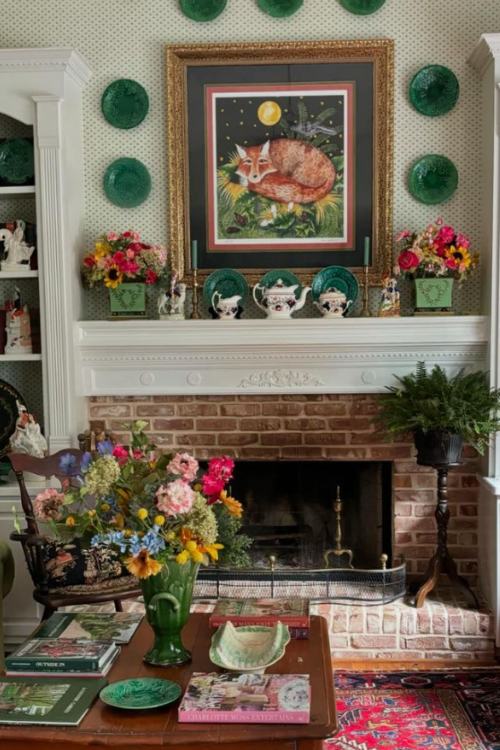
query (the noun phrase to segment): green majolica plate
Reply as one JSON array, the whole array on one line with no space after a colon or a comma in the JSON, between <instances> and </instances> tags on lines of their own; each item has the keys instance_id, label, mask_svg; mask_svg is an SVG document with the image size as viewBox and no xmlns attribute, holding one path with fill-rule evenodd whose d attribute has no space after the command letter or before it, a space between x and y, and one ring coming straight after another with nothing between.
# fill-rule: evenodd
<instances>
[{"instance_id":1,"label":"green majolica plate","mask_svg":"<svg viewBox=\"0 0 500 750\"><path fill-rule=\"evenodd\" d=\"M104 191L109 200L116 205L125 208L135 207L143 203L149 195L151 190L151 176L143 163L136 159L124 157L116 160L109 165L104 175L103 182Z\"/></svg>"},{"instance_id":2,"label":"green majolica plate","mask_svg":"<svg viewBox=\"0 0 500 750\"><path fill-rule=\"evenodd\" d=\"M303 4L303 0L258 0L258 5L261 10L274 17L287 17L292 15L300 9Z\"/></svg>"},{"instance_id":3,"label":"green majolica plate","mask_svg":"<svg viewBox=\"0 0 500 750\"><path fill-rule=\"evenodd\" d=\"M4 140L0 145L0 178L11 184L22 184L32 180L34 173L34 151L32 141L25 138L14 138Z\"/></svg>"},{"instance_id":4,"label":"green majolica plate","mask_svg":"<svg viewBox=\"0 0 500 750\"><path fill-rule=\"evenodd\" d=\"M418 159L411 167L409 175L409 191L420 202L431 205L444 202L452 197L458 185L458 173L457 169L451 160L442 155L431 154Z\"/></svg>"},{"instance_id":5,"label":"green majolica plate","mask_svg":"<svg viewBox=\"0 0 500 750\"><path fill-rule=\"evenodd\" d=\"M192 20L200 22L205 22L213 20L223 12L227 4L227 0L179 0L180 7L183 13Z\"/></svg>"},{"instance_id":6,"label":"green majolica plate","mask_svg":"<svg viewBox=\"0 0 500 750\"><path fill-rule=\"evenodd\" d=\"M180 685L169 680L154 678L137 678L135 679L128 679L111 683L104 687L99 694L100 699L106 704L115 708L134 710L142 710L158 708L170 704L180 697L182 690Z\"/></svg>"},{"instance_id":7,"label":"green majolica plate","mask_svg":"<svg viewBox=\"0 0 500 750\"><path fill-rule=\"evenodd\" d=\"M346 268L337 266L329 266L318 272L314 277L312 283L312 296L314 301L318 301L321 294L332 289L336 289L345 294L348 300L352 300L350 310L358 298L359 292L359 286L355 275Z\"/></svg>"},{"instance_id":8,"label":"green majolica plate","mask_svg":"<svg viewBox=\"0 0 500 750\"><path fill-rule=\"evenodd\" d=\"M212 306L212 297L216 291L220 294L222 298L229 298L237 295L242 298L242 302L245 300L248 290L247 282L242 274L232 269L218 269L208 276L203 287L203 296L208 306Z\"/></svg>"},{"instance_id":9,"label":"green majolica plate","mask_svg":"<svg viewBox=\"0 0 500 750\"><path fill-rule=\"evenodd\" d=\"M368 15L373 13L380 9L384 4L386 0L340 0L342 6L350 12L359 15Z\"/></svg>"},{"instance_id":10,"label":"green majolica plate","mask_svg":"<svg viewBox=\"0 0 500 750\"><path fill-rule=\"evenodd\" d=\"M297 289L295 293L296 297L300 292L301 284L298 278L290 271L283 269L276 269L266 273L259 282L259 285L268 288L275 286L280 279L283 282L284 286L290 286L297 285Z\"/></svg>"},{"instance_id":11,"label":"green majolica plate","mask_svg":"<svg viewBox=\"0 0 500 750\"><path fill-rule=\"evenodd\" d=\"M132 79L118 79L110 84L104 91L101 102L101 109L106 120L115 127L123 129L129 129L138 126L145 118L149 109L149 100L147 92L142 85Z\"/></svg>"},{"instance_id":12,"label":"green majolica plate","mask_svg":"<svg viewBox=\"0 0 500 750\"><path fill-rule=\"evenodd\" d=\"M453 109L458 100L460 87L458 80L453 71L442 65L428 65L417 72L410 83L409 92L410 100L416 110L425 115L433 117L445 114Z\"/></svg>"}]
</instances>

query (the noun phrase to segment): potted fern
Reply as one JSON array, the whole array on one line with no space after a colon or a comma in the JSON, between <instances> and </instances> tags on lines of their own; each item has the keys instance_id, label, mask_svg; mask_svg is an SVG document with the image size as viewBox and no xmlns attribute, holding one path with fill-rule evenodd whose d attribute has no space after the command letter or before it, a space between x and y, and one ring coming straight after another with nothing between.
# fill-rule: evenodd
<instances>
[{"instance_id":1,"label":"potted fern","mask_svg":"<svg viewBox=\"0 0 500 750\"><path fill-rule=\"evenodd\" d=\"M398 384L388 387L390 393L382 398L380 417L388 433L413 433L417 454L417 462L422 465L433 466L460 464L464 442L469 444L483 455L492 434L500 429L500 391L491 389L487 372L479 371L468 373L461 369L455 376L449 376L441 367L435 366L429 373L424 362L419 362L415 373L397 378Z\"/></svg>"}]
</instances>

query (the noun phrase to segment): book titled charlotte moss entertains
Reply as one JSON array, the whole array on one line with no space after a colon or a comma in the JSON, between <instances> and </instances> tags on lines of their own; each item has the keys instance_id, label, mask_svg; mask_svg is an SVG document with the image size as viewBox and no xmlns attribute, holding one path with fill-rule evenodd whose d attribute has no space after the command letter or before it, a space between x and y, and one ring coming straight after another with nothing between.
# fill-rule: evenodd
<instances>
[{"instance_id":1,"label":"book titled charlotte moss entertains","mask_svg":"<svg viewBox=\"0 0 500 750\"><path fill-rule=\"evenodd\" d=\"M179 708L178 719L180 723L283 723L304 724L310 722L310 690L309 675L289 674L285 675L245 673L193 673Z\"/></svg>"},{"instance_id":2,"label":"book titled charlotte moss entertains","mask_svg":"<svg viewBox=\"0 0 500 750\"><path fill-rule=\"evenodd\" d=\"M255 624L272 626L279 620L289 627L292 637L306 636L310 626L309 600L297 598L285 599L274 599L254 598L244 599L222 598L217 600L216 604L209 621L211 626L216 627L230 620L235 625L251 625Z\"/></svg>"},{"instance_id":3,"label":"book titled charlotte moss entertains","mask_svg":"<svg viewBox=\"0 0 500 750\"><path fill-rule=\"evenodd\" d=\"M102 688L106 684L106 680L92 680L68 678L63 681L48 678L0 677L0 724L37 724L71 726L77 726L88 711L92 703Z\"/></svg>"},{"instance_id":4,"label":"book titled charlotte moss entertains","mask_svg":"<svg viewBox=\"0 0 500 750\"><path fill-rule=\"evenodd\" d=\"M116 644L107 642L52 639L45 639L33 638L24 643L5 660L7 674L36 672L45 673L96 673L103 672L107 666L117 655L119 648Z\"/></svg>"},{"instance_id":5,"label":"book titled charlotte moss entertains","mask_svg":"<svg viewBox=\"0 0 500 750\"><path fill-rule=\"evenodd\" d=\"M124 612L104 613L88 612L78 613L74 612L62 613L56 612L47 620L41 623L35 632L33 637L54 639L58 638L69 639L100 641L110 641L122 644L129 643L143 617L141 613L128 613Z\"/></svg>"}]
</instances>

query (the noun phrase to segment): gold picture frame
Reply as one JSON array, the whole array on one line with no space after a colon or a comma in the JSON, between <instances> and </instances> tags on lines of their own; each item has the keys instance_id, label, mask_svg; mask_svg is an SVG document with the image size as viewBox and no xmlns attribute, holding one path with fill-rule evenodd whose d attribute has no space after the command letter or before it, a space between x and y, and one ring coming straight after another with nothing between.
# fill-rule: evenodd
<instances>
[{"instance_id":1,"label":"gold picture frame","mask_svg":"<svg viewBox=\"0 0 500 750\"><path fill-rule=\"evenodd\" d=\"M191 238L191 194L199 204L199 185L190 185L190 146L188 100L192 95L189 90L189 77L203 77L204 68L208 69L205 87L211 84L210 76L215 77L224 70L243 72L248 81L248 71L241 66L255 66L255 79L268 65L301 71L302 76L313 70L327 71L326 66L344 66L343 70L363 74L370 88L372 120L369 124L371 135L371 200L367 234L371 237L370 283L377 284L382 276L391 269L392 260L394 70L394 42L389 39L366 39L368 40L303 41L245 44L173 45L166 48L167 106L168 212L169 244L173 265L181 276L189 281L192 277L190 246ZM286 262L287 252L282 252L281 266L265 266L266 255L258 267L231 262L225 264L242 271L251 283L272 267L289 268L305 281L325 265L343 265L360 274L363 263L362 239L357 231L354 246L343 254L348 258L337 264L335 252L331 252L331 259L312 267ZM199 262L199 277L203 278L214 270L214 266L204 266L202 258ZM360 97L355 102L356 114L362 103ZM349 263L348 252L353 252L354 263ZM342 69L331 67L332 74ZM199 243L204 244L204 238L196 237ZM365 189L358 178L359 190ZM256 263L260 257L256 254L252 258ZM196 157L204 152L197 148ZM357 145L355 129L355 150Z\"/></svg>"}]
</instances>

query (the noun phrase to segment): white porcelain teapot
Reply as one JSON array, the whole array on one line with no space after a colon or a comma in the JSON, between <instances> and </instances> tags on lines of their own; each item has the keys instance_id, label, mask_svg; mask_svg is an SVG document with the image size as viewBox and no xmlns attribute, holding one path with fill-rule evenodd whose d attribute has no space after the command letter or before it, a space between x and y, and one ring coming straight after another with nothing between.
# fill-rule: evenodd
<instances>
[{"instance_id":1,"label":"white porcelain teapot","mask_svg":"<svg viewBox=\"0 0 500 750\"><path fill-rule=\"evenodd\" d=\"M212 307L218 319L223 320L232 320L236 318L239 308L239 303L242 298L240 295L234 295L231 297L225 298L217 291L215 291L212 296L211 301Z\"/></svg>"},{"instance_id":2,"label":"white porcelain teapot","mask_svg":"<svg viewBox=\"0 0 500 750\"><path fill-rule=\"evenodd\" d=\"M344 316L353 302L353 300L347 300L347 296L337 288L333 287L320 294L319 300L314 302L315 305L319 310L324 318L339 318Z\"/></svg>"},{"instance_id":3,"label":"white porcelain teapot","mask_svg":"<svg viewBox=\"0 0 500 750\"><path fill-rule=\"evenodd\" d=\"M253 297L258 307L266 313L268 318L279 319L290 318L293 312L298 311L304 306L310 287L303 287L299 299L296 298L295 291L299 288L298 284L287 286L286 287L282 279L278 279L274 285L268 288L259 284L255 284L253 288ZM261 293L261 302L257 296L257 290Z\"/></svg>"}]
</instances>

